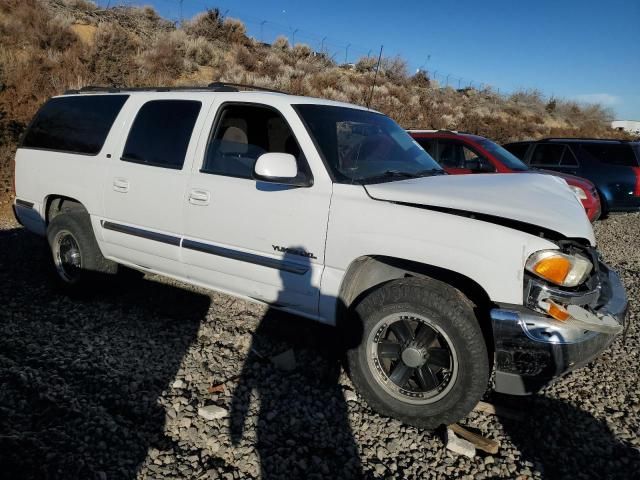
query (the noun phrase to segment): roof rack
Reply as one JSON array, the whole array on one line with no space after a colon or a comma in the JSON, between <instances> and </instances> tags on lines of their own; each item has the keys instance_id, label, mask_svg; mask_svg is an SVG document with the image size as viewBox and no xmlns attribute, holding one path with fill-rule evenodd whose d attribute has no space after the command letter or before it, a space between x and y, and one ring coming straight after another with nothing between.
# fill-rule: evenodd
<instances>
[{"instance_id":1,"label":"roof rack","mask_svg":"<svg viewBox=\"0 0 640 480\"><path fill-rule=\"evenodd\" d=\"M161 86L139 87L120 87L98 86L86 86L79 89L72 89L65 91L65 94L75 94L101 92L109 93L132 92L160 92L183 91L203 91L226 92L238 92L240 88L275 93L280 93L285 94L286 92L276 90L257 86L243 84L222 82L214 82L204 86Z\"/></svg>"},{"instance_id":2,"label":"roof rack","mask_svg":"<svg viewBox=\"0 0 640 480\"><path fill-rule=\"evenodd\" d=\"M410 127L407 131L415 133L444 133L459 134L463 134L474 135L474 134L470 132L464 131L445 129L411 129Z\"/></svg>"},{"instance_id":3,"label":"roof rack","mask_svg":"<svg viewBox=\"0 0 640 480\"><path fill-rule=\"evenodd\" d=\"M550 137L548 138L544 138L537 140L538 142L547 141L612 141L625 142L629 142L629 140L622 139L608 138L581 137Z\"/></svg>"}]
</instances>

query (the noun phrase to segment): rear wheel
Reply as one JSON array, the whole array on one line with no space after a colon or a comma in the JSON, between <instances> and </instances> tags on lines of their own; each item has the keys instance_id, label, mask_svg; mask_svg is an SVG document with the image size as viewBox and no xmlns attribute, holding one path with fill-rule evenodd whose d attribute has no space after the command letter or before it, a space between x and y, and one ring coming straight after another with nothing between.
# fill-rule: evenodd
<instances>
[{"instance_id":1,"label":"rear wheel","mask_svg":"<svg viewBox=\"0 0 640 480\"><path fill-rule=\"evenodd\" d=\"M47 237L50 248L54 274L57 284L67 291L78 293L84 292L104 274L112 274L117 272L117 264L104 258L101 253L92 230L89 215L83 211L68 211L53 218L47 229Z\"/></svg>"},{"instance_id":2,"label":"rear wheel","mask_svg":"<svg viewBox=\"0 0 640 480\"><path fill-rule=\"evenodd\" d=\"M435 428L442 424L454 423L471 411L486 390L489 374L489 361L484 337L473 312L472 303L457 290L441 282L431 279L408 278L390 282L372 292L356 307L355 315L362 324L363 330L362 341L358 347L348 353L348 363L352 380L371 407L383 414L397 418L406 423L425 428Z\"/></svg>"}]
</instances>

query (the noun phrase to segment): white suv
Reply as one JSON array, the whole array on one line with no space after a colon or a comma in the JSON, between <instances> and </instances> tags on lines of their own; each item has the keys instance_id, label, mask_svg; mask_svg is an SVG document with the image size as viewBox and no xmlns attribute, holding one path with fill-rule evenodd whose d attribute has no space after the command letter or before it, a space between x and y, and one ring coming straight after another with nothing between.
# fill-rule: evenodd
<instances>
[{"instance_id":1,"label":"white suv","mask_svg":"<svg viewBox=\"0 0 640 480\"><path fill-rule=\"evenodd\" d=\"M207 88L109 89L87 88L50 99L35 116L16 154L16 217L27 229L47 237L60 282L73 290L93 285L99 275L115 273L119 264L266 303L337 327L336 341L349 348L346 365L354 383L372 408L408 423L429 428L457 421L472 409L486 390L493 368L497 391L515 394L533 393L556 377L593 359L623 328L628 304L620 279L599 260L591 224L570 188L559 188L560 178L537 174L445 175L435 161L386 115L353 105L264 91L239 91L230 84L213 84Z\"/></svg>"}]
</instances>

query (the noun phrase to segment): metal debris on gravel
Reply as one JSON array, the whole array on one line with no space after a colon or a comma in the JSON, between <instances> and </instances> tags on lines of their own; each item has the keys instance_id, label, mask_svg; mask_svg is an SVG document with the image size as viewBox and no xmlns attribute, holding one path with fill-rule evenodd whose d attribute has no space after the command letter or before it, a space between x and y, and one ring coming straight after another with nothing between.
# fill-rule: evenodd
<instances>
[{"instance_id":1,"label":"metal debris on gravel","mask_svg":"<svg viewBox=\"0 0 640 480\"><path fill-rule=\"evenodd\" d=\"M473 458L447 451L438 433L424 431L376 414L350 393L353 389L331 347L333 329L224 295L193 288L156 276L117 275L103 283L88 299L68 298L53 290L48 279L43 241L25 232L10 219L0 217L0 470L5 479L129 479L372 478L460 478L469 479L508 478L634 478L640 470L640 417L638 305L640 280L640 214L614 215L594 226L604 259L621 273L631 301L631 324L625 345L619 339L595 361L530 398L509 398L487 393L486 401L523 414L519 419L475 410L461 423L500 443L499 453L491 456L479 451ZM282 372L270 359L290 349L296 369ZM213 384L226 387L209 391Z\"/></svg>"}]
</instances>

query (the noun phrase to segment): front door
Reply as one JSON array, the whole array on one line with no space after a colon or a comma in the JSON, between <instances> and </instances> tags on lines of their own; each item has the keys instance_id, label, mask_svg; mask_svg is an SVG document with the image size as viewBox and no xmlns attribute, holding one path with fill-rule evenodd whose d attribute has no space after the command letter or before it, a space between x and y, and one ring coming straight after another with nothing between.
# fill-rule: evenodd
<instances>
[{"instance_id":1,"label":"front door","mask_svg":"<svg viewBox=\"0 0 640 480\"><path fill-rule=\"evenodd\" d=\"M125 263L184 278L184 269L180 260L180 239L184 225L182 212L186 187L189 179L191 163L197 140L192 140L192 134L199 131L206 115L206 107L200 99L157 99L146 101L144 97L131 98L127 105L130 109L129 119L123 127L123 140L111 154L104 187L104 217L100 223L105 255Z\"/></svg>"},{"instance_id":2,"label":"front door","mask_svg":"<svg viewBox=\"0 0 640 480\"><path fill-rule=\"evenodd\" d=\"M313 183L313 177L299 138L307 133L290 106L289 116L295 120L293 129L280 111L268 106L243 102L228 102L222 104L209 120L211 126L209 136L202 144L195 162L185 201L185 236L182 247L182 256L191 280L217 289L275 304L283 308L316 315L318 307L320 280L322 274L327 223L332 185L325 182ZM297 157L299 176L309 180L310 187L295 187L257 181L252 178L254 165L260 155L269 152L289 153Z\"/></svg>"}]
</instances>

